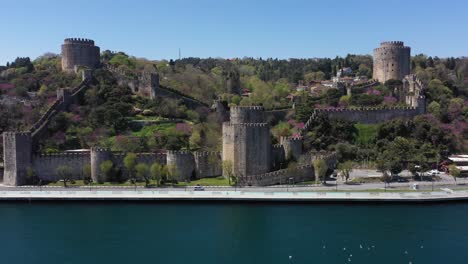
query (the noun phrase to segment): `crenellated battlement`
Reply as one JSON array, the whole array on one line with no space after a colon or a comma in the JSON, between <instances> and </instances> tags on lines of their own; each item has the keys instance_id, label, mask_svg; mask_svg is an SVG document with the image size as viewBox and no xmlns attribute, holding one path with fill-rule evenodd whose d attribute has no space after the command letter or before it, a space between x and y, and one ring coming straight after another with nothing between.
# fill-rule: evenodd
<instances>
[{"instance_id":1,"label":"crenellated battlement","mask_svg":"<svg viewBox=\"0 0 468 264\"><path fill-rule=\"evenodd\" d=\"M188 155L192 155L192 152L187 150L167 150L167 155L173 155L177 156Z\"/></svg>"},{"instance_id":2,"label":"crenellated battlement","mask_svg":"<svg viewBox=\"0 0 468 264\"><path fill-rule=\"evenodd\" d=\"M404 42L402 41L384 41L379 44L382 46L403 46L404 44Z\"/></svg>"},{"instance_id":3,"label":"crenellated battlement","mask_svg":"<svg viewBox=\"0 0 468 264\"><path fill-rule=\"evenodd\" d=\"M237 123L225 122L224 125L232 127L267 127L270 125L267 123Z\"/></svg>"},{"instance_id":4,"label":"crenellated battlement","mask_svg":"<svg viewBox=\"0 0 468 264\"><path fill-rule=\"evenodd\" d=\"M281 144L274 144L273 146L272 144L272 148L273 152L275 150L280 150L281 149L282 150L283 149L283 145Z\"/></svg>"},{"instance_id":5,"label":"crenellated battlement","mask_svg":"<svg viewBox=\"0 0 468 264\"><path fill-rule=\"evenodd\" d=\"M291 141L302 141L303 139L303 137L301 136L293 136L285 137L287 136L283 136L281 137L280 138L280 142Z\"/></svg>"},{"instance_id":6,"label":"crenellated battlement","mask_svg":"<svg viewBox=\"0 0 468 264\"><path fill-rule=\"evenodd\" d=\"M213 151L197 151L193 152L193 154L195 157L215 156L217 156L221 154L221 152Z\"/></svg>"},{"instance_id":7,"label":"crenellated battlement","mask_svg":"<svg viewBox=\"0 0 468 264\"><path fill-rule=\"evenodd\" d=\"M96 43L93 40L84 38L66 38L64 41L65 44L72 44L89 45L93 45Z\"/></svg>"},{"instance_id":8,"label":"crenellated battlement","mask_svg":"<svg viewBox=\"0 0 468 264\"><path fill-rule=\"evenodd\" d=\"M263 106L233 106L229 109L236 111L249 111L253 110L258 111L263 111L265 110Z\"/></svg>"},{"instance_id":9,"label":"crenellated battlement","mask_svg":"<svg viewBox=\"0 0 468 264\"><path fill-rule=\"evenodd\" d=\"M383 83L390 79L401 80L410 73L410 64L411 48L403 45L405 44L401 41L387 41L381 43L381 46L374 49L373 64L373 78L378 80L379 82Z\"/></svg>"},{"instance_id":10,"label":"crenellated battlement","mask_svg":"<svg viewBox=\"0 0 468 264\"><path fill-rule=\"evenodd\" d=\"M64 42L61 47L62 63L62 70L69 73L78 73L78 68L84 67L90 69L94 69L98 67L100 63L100 48L94 45L94 41L89 39L79 38L66 38Z\"/></svg>"},{"instance_id":11,"label":"crenellated battlement","mask_svg":"<svg viewBox=\"0 0 468 264\"><path fill-rule=\"evenodd\" d=\"M41 159L48 158L77 158L84 157L89 158L90 154L90 151L75 151L73 152L69 151L71 152L67 152L47 153L40 153L33 156L34 158L32 159L43 158Z\"/></svg>"}]
</instances>

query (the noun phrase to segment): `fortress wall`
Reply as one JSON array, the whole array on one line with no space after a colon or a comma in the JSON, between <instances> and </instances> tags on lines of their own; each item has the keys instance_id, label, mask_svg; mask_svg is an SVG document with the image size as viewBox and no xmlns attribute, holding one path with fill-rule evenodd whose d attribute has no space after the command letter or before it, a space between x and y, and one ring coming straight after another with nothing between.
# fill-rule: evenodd
<instances>
[{"instance_id":1,"label":"fortress wall","mask_svg":"<svg viewBox=\"0 0 468 264\"><path fill-rule=\"evenodd\" d=\"M214 177L222 175L222 169L221 152L209 152L204 151L200 152L193 152L194 157L196 177L197 179L209 177Z\"/></svg>"},{"instance_id":2,"label":"fortress wall","mask_svg":"<svg viewBox=\"0 0 468 264\"><path fill-rule=\"evenodd\" d=\"M181 93L180 91L166 87L161 86L159 79L159 74L151 72L144 72L136 77L129 74L125 71L111 65L107 65L106 68L110 71L115 74L119 85L126 85L130 87L133 92L149 98L154 99L157 97L165 97L174 99L179 100L183 100L184 104L190 108L207 107L208 105L202 102L203 101Z\"/></svg>"},{"instance_id":3,"label":"fortress wall","mask_svg":"<svg viewBox=\"0 0 468 264\"><path fill-rule=\"evenodd\" d=\"M274 169L280 169L286 159L285 156L285 152L283 146L284 145L278 144L272 146L271 161L271 168Z\"/></svg>"},{"instance_id":4,"label":"fortress wall","mask_svg":"<svg viewBox=\"0 0 468 264\"><path fill-rule=\"evenodd\" d=\"M371 108L349 109L316 109L314 114L322 114L326 115L330 118L337 119L341 119L356 122L358 123L371 124L388 121L394 119L411 119L420 114L424 114L425 110L425 106L423 102L417 107L384 108Z\"/></svg>"},{"instance_id":5,"label":"fortress wall","mask_svg":"<svg viewBox=\"0 0 468 264\"><path fill-rule=\"evenodd\" d=\"M152 164L157 163L162 164L166 164L166 154L162 153L134 153L137 157L136 163L144 163L148 165L150 167ZM125 157L128 153L120 152L111 152L110 158L116 167L120 169L123 173L123 177L127 178L129 177L128 172L125 166L124 161Z\"/></svg>"},{"instance_id":6,"label":"fortress wall","mask_svg":"<svg viewBox=\"0 0 468 264\"><path fill-rule=\"evenodd\" d=\"M286 184L302 182L316 179L315 176L313 166L309 165L301 166L295 168L290 168L271 172L267 173L248 176L238 178L241 185L264 186L282 184Z\"/></svg>"},{"instance_id":7,"label":"fortress wall","mask_svg":"<svg viewBox=\"0 0 468 264\"><path fill-rule=\"evenodd\" d=\"M45 154L41 154L33 157L33 161L32 166L33 170L38 177L43 180L50 181L56 181L61 179L57 173L57 168L60 166L66 166L70 168L71 178L76 180L83 179L83 171L85 165L90 165L90 152L63 152L61 153Z\"/></svg>"},{"instance_id":8,"label":"fortress wall","mask_svg":"<svg viewBox=\"0 0 468 264\"><path fill-rule=\"evenodd\" d=\"M285 158L288 159L295 159L297 162L302 154L302 149L303 141L302 137L281 137L280 141L283 146L285 154Z\"/></svg>"},{"instance_id":9,"label":"fortress wall","mask_svg":"<svg viewBox=\"0 0 468 264\"><path fill-rule=\"evenodd\" d=\"M167 151L167 164L169 167L173 166L176 171L176 179L179 181L188 181L196 177L195 174L195 164L194 157L192 153L188 151Z\"/></svg>"}]
</instances>

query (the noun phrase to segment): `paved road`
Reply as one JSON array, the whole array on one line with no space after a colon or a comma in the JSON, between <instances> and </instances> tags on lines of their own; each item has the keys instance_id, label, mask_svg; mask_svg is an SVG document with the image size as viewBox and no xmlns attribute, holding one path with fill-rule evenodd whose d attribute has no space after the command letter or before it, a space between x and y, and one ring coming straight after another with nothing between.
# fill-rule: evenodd
<instances>
[{"instance_id":1,"label":"paved road","mask_svg":"<svg viewBox=\"0 0 468 264\"><path fill-rule=\"evenodd\" d=\"M338 190L345 191L354 191L379 190L410 190L410 186L414 183L418 184L420 190L440 190L441 188L460 189L468 189L468 185L463 183L455 185L453 181L451 182L442 181L438 182L417 182L395 183L387 184L386 188L383 183L349 184L343 184L339 182L337 187L334 181L328 181L326 185L287 185L277 186L255 187L235 187L221 186L203 187L208 191L216 191L237 190L257 192L292 192L299 191L303 192L310 191L334 191ZM60 191L69 190L78 191L101 190L143 190L166 191L192 191L194 187L166 187L152 188L125 186L103 186L81 187L71 187L65 188L62 186L43 186L45 187L29 186L11 187L0 184L0 191L46 191Z\"/></svg>"}]
</instances>

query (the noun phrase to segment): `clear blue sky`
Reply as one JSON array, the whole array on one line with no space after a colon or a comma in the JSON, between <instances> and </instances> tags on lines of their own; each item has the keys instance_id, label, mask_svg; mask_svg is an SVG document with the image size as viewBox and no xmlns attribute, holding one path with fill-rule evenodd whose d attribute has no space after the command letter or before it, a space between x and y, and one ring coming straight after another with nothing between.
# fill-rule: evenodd
<instances>
[{"instance_id":1,"label":"clear blue sky","mask_svg":"<svg viewBox=\"0 0 468 264\"><path fill-rule=\"evenodd\" d=\"M0 66L18 56L28 56L34 58L46 52L59 53L63 39L69 37L93 38L102 50L124 51L129 54L150 59L169 59L178 57L178 48L182 48L182 57L266 57L289 58L332 57L349 53L358 54L368 54L384 40L401 40L412 47L412 54L421 53L442 57L451 56L468 56L468 0L429 0L425 1L405 0L389 0L385 1L357 0L340 1L324 0L223 0L89 0L0 0L0 15L2 22L0 45Z\"/></svg>"}]
</instances>

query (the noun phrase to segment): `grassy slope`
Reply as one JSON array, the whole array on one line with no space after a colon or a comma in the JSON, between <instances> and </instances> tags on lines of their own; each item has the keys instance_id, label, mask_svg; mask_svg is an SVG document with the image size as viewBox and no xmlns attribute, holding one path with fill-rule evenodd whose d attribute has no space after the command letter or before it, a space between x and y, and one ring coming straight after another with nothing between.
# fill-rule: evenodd
<instances>
[{"instance_id":1,"label":"grassy slope","mask_svg":"<svg viewBox=\"0 0 468 264\"><path fill-rule=\"evenodd\" d=\"M356 124L355 126L358 131L358 136L357 134L356 142L359 144L366 144L371 143L373 139L377 136L378 125L376 124Z\"/></svg>"}]
</instances>

